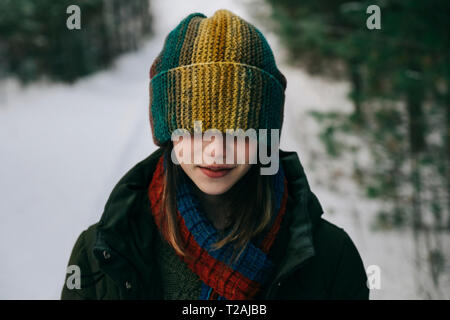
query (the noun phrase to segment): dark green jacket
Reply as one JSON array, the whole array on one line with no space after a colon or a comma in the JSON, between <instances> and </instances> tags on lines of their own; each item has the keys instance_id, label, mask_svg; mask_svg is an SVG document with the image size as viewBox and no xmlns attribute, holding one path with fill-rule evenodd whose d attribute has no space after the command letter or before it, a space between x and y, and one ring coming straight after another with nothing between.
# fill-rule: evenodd
<instances>
[{"instance_id":1,"label":"dark green jacket","mask_svg":"<svg viewBox=\"0 0 450 320\"><path fill-rule=\"evenodd\" d=\"M147 191L154 170L162 149L159 149L130 170L118 183L113 190L107 202L101 220L81 233L74 246L68 265L78 265L81 272L81 289L69 289L64 282L61 299L162 299L162 288L160 280L158 261L155 257L155 240L159 235L151 213ZM286 213L279 233L270 254L277 267L274 279L259 295L256 299L368 299L369 291L366 285L367 277L361 258L352 241L344 230L321 218L323 211L318 199L311 191L305 174L296 152L287 152L280 150L280 161L283 166L288 182L289 193Z\"/></svg>"}]
</instances>

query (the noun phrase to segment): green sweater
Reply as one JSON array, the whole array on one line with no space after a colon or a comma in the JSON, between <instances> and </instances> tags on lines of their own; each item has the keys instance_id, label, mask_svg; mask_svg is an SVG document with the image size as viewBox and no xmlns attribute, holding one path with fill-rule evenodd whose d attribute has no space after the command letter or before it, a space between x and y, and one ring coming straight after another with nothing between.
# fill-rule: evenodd
<instances>
[{"instance_id":1,"label":"green sweater","mask_svg":"<svg viewBox=\"0 0 450 320\"><path fill-rule=\"evenodd\" d=\"M168 242L159 235L156 247L156 256L161 277L161 281L163 292L163 299L168 300L196 300L199 298L201 291L201 281L197 275L190 270L186 263L182 261L173 248Z\"/></svg>"}]
</instances>

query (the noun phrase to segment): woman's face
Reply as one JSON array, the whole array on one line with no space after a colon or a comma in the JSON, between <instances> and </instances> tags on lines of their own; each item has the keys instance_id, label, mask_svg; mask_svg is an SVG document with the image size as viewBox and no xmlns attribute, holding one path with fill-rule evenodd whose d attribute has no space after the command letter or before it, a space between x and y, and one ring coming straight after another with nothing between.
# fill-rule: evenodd
<instances>
[{"instance_id":1,"label":"woman's face","mask_svg":"<svg viewBox=\"0 0 450 320\"><path fill-rule=\"evenodd\" d=\"M198 143L194 144L194 137L180 136L178 141L174 141L174 149L177 160L184 171L200 190L205 193L211 195L219 195L224 193L230 189L236 182L248 172L252 165L249 160L256 155L256 145L251 144L248 137L244 139L233 138L229 139L228 135L222 134L222 139L213 137L210 139L203 139ZM183 153L190 151L190 161L182 161L182 159L188 159L189 155ZM227 152L230 153L229 157L232 160L227 163ZM194 162L194 157L202 160ZM238 151L241 156L238 159ZM234 149L234 160L232 157Z\"/></svg>"}]
</instances>

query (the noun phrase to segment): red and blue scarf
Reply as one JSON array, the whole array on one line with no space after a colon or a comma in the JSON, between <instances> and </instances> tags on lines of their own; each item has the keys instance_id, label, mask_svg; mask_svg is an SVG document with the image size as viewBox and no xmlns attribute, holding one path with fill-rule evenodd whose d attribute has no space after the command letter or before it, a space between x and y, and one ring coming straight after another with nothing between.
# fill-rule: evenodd
<instances>
[{"instance_id":1,"label":"red and blue scarf","mask_svg":"<svg viewBox=\"0 0 450 320\"><path fill-rule=\"evenodd\" d=\"M177 204L177 221L180 234L186 250L195 259L190 259L180 255L180 257L188 266L202 281L200 300L248 300L253 299L269 280L274 270L273 262L269 260L268 254L280 227L286 209L287 195L287 183L281 164L278 171L273 177L276 204L275 209L276 214L272 215L271 224L268 232L264 235L256 237L249 243L236 261L230 264L228 262L233 251L232 244L228 244L219 249L212 249L211 245L221 239L218 231L203 212L200 202L193 192L192 181L184 174L181 184L177 186L176 200ZM161 155L148 190L152 211L156 224L160 228L161 209L160 211L164 179L165 157Z\"/></svg>"}]
</instances>

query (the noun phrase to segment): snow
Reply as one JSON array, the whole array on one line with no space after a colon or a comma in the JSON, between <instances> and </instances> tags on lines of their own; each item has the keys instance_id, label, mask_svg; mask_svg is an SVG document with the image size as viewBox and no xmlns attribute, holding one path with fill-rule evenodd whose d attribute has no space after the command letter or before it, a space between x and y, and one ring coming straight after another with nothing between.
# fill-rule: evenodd
<instances>
[{"instance_id":1,"label":"snow","mask_svg":"<svg viewBox=\"0 0 450 320\"><path fill-rule=\"evenodd\" d=\"M82 79L72 85L53 84L42 81L24 88L11 79L0 83L0 190L2 197L0 204L0 299L59 299L71 250L80 232L99 219L108 196L115 184L127 170L156 149L152 141L148 116L148 71L153 60L160 51L167 33L183 18L193 12L201 12L209 16L217 9L226 8L259 26L260 22L255 20L245 3L234 1L166 1L151 1L156 22L155 35L139 51L127 54L118 59L113 68ZM288 80L286 110L281 144L282 150L297 150L312 188L325 209L325 217L348 232L360 252L366 267L373 264L381 266L382 288L371 292L371 299L402 299L419 298L415 292L411 235L397 231L393 232L374 233L369 230L369 221L380 204L363 199L356 187L348 181L340 183L344 191L332 190L323 183L323 170L314 166L313 156L317 142L317 126L306 114L306 110L351 110L351 104L347 98L348 84L310 77L300 70L287 66L277 53L279 46L273 34L268 34L268 39L275 52L280 68ZM346 166L342 163L335 163L333 167Z\"/></svg>"}]
</instances>

